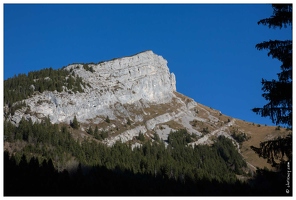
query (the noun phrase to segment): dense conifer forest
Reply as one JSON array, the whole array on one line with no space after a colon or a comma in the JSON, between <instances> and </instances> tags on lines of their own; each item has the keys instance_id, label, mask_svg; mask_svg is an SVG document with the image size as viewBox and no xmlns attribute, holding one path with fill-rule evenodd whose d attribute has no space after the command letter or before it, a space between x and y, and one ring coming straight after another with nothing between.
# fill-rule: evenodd
<instances>
[{"instance_id":1,"label":"dense conifer forest","mask_svg":"<svg viewBox=\"0 0 296 200\"><path fill-rule=\"evenodd\" d=\"M283 176L277 173L265 171L259 172L248 182L242 182L237 179L237 175L243 175L248 177L245 161L235 148L231 141L223 136L219 137L213 145L200 145L193 148L187 145L191 136L183 129L170 134L167 147L163 141L156 137L154 141L146 139L142 140L142 146L133 148L128 144L118 142L112 147L108 147L98 141L86 139L82 141L75 140L70 133L74 130L71 126L51 124L48 118L39 123L35 123L22 119L18 127L7 121L4 122L4 131L5 141L11 144L22 144L23 149L12 152L4 152L4 195L116 195L285 195L282 189L285 185Z\"/></svg>"},{"instance_id":2,"label":"dense conifer forest","mask_svg":"<svg viewBox=\"0 0 296 200\"><path fill-rule=\"evenodd\" d=\"M8 113L14 114L14 111L26 105L21 101L27 98L32 96L36 92L42 93L44 91L55 91L59 92L66 91L71 92L69 93L83 92L83 87L86 87L86 84L83 82L81 77L75 75L73 71L69 71L61 69L55 70L51 68L46 68L41 70L29 72L28 75L24 74L20 74L4 81L4 104L8 105L9 110L10 111L4 114L10 114Z\"/></svg>"},{"instance_id":3,"label":"dense conifer forest","mask_svg":"<svg viewBox=\"0 0 296 200\"><path fill-rule=\"evenodd\" d=\"M40 160L52 158L54 166L62 168L66 167L66 163L73 158L83 165L88 166L97 166L95 165L105 166L109 169L113 170L117 168L124 170L130 170L134 173L157 175L174 179L201 179L205 177L219 181L232 182L236 180L235 174L244 174L242 169L246 167L245 162L235 148L230 140L224 137L219 137L213 146L197 146L193 148L186 145L190 136L185 130L180 130L176 132L172 132L168 140L169 145L166 148L164 142L160 140L152 142L150 140L144 141L142 147L137 147L132 149L130 145L118 142L111 148L107 147L103 144L94 140L90 140L76 141L71 135L72 128L64 125L60 130L57 124L51 124L48 118L41 123L32 123L32 121L28 121L23 118L17 128L9 122L5 121L4 126L4 133L5 141L12 143L20 142L24 142L24 148L20 151L15 153L17 164L20 160L23 154L29 159L34 156Z\"/></svg>"},{"instance_id":4,"label":"dense conifer forest","mask_svg":"<svg viewBox=\"0 0 296 200\"><path fill-rule=\"evenodd\" d=\"M212 145L199 145L194 147L187 145L196 138L185 130L180 130L170 133L167 141L162 141L157 134L150 138L141 133L135 139L142 146L134 147L129 143L116 142L113 147L108 147L101 141L108 137L108 131L98 131L98 126L93 130L91 126L85 132L91 136L84 139L74 139L73 134L80 126L75 115L70 124L51 124L49 118L42 119L40 123L22 118L18 126L13 125L10 121L4 119L4 143L9 151L4 151L4 196L10 196L27 195L31 196L40 195L65 195L69 196L78 195L113 195L212 195L286 195L285 191L286 171L272 172L265 170L259 170L254 174L250 172L245 161L230 140L222 136L218 137ZM4 103L9 109L3 116L11 114L16 110L26 105L23 100L31 96L35 93L41 93L45 91L70 92L68 93L82 92L86 84L71 71L61 70L54 70L50 68L42 70L19 75L4 81ZM86 70L93 71L89 66L83 65ZM104 121L110 123L109 116ZM245 181L237 177L244 177ZM131 123L129 118L127 124Z\"/></svg>"}]
</instances>

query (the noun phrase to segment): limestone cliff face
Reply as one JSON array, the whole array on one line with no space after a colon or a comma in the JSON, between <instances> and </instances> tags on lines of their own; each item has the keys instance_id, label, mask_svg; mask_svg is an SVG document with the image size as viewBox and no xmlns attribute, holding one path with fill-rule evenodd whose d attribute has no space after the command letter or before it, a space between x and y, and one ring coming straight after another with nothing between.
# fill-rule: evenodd
<instances>
[{"instance_id":1,"label":"limestone cliff face","mask_svg":"<svg viewBox=\"0 0 296 200\"><path fill-rule=\"evenodd\" d=\"M28 116L34 121L41 117L49 117L52 123L69 122L75 114L80 122L85 122L98 116L108 116L112 119L117 118L113 108L116 105L133 104L139 101L145 104L158 103L169 103L174 96L173 92L176 91L176 84L175 75L169 72L166 60L150 51L146 51L135 55L95 64L90 64L87 66L92 67L93 71L85 70L82 64L73 64L66 67L64 69L72 72L77 76L81 77L88 86L85 88L83 93L72 94L66 91L60 93L56 92L45 92L26 100L26 104L29 106L32 113L36 113L36 116ZM22 112L20 110L16 115L12 117L12 121L18 123L22 116Z\"/></svg>"},{"instance_id":2,"label":"limestone cliff face","mask_svg":"<svg viewBox=\"0 0 296 200\"><path fill-rule=\"evenodd\" d=\"M150 102L158 102L158 103L171 101L170 100L172 96L172 92L176 90L175 74L170 74L166 60L150 51L147 51L133 56L116 59L98 64L88 65L93 68L94 72L86 71L83 69L82 65L71 65L65 68L67 70L73 70L78 76L82 77L84 81L92 86L91 90L86 90L86 92L97 93L94 97L100 97L101 103L108 104L113 104L117 102L124 104L126 103L131 104L141 99Z\"/></svg>"},{"instance_id":3,"label":"limestone cliff face","mask_svg":"<svg viewBox=\"0 0 296 200\"><path fill-rule=\"evenodd\" d=\"M87 137L94 138L87 134L85 130L90 126L98 126L100 131L107 131L110 136L102 142L109 146L113 145L117 141L125 142L134 140L141 132L152 139L154 133L158 134L161 139L166 140L171 131L178 129L185 129L191 134L195 134L197 138L191 145L212 143L211 138L222 134L231 138L229 129L229 125L218 119L221 118L221 113L207 109L190 98L181 94L176 91L176 79L174 74L169 72L166 60L162 57L153 53L152 51L146 51L135 55L116 59L96 64L72 64L64 68L76 76L80 76L85 84L82 93L74 93L65 88L63 92L55 92L46 91L42 93L37 93L33 96L25 100L27 106L15 111L14 115L7 118L17 125L23 116L26 119L30 119L34 122L39 121L45 117L49 117L51 123L64 123L68 124L76 116L81 125L78 131L81 138ZM110 123L103 122L108 116L111 121ZM136 142L132 144L138 147L139 143ZM127 119L131 121L127 126ZM208 134L202 133L206 130Z\"/></svg>"},{"instance_id":4,"label":"limestone cliff face","mask_svg":"<svg viewBox=\"0 0 296 200\"><path fill-rule=\"evenodd\" d=\"M137 137L142 133L146 139L154 140L156 134L167 144L168 137L171 132L180 129L186 129L188 133L192 135L189 146L212 144L218 136L222 135L231 139L240 153L240 145L232 136L233 132L242 133L252 137L257 142L265 139L259 133L263 129L254 130L254 126L248 127L252 124L224 115L219 111L200 104L176 91L176 79L174 74L170 72L165 59L151 51L146 51L138 54L95 64L72 64L62 69L69 71L71 75L67 75L66 79L70 77L81 77L84 83L83 92L74 93L72 88L65 84L62 92L55 92L45 91L40 94L37 90L32 97L24 100L25 106L5 116L5 120L9 120L17 126L22 118L36 122L40 122L43 118L48 117L52 123L61 123L68 127L73 137L79 141L87 139L106 144L108 146L114 145L117 141L128 142L133 148L141 146L143 142ZM253 165L256 160L249 156L254 153L249 147L251 143L242 144L242 153ZM98 127L99 133L108 133L107 137L103 140L87 133L88 127ZM76 116L80 124L79 129L73 129L69 127L69 123L72 119ZM267 131L265 136L269 139L278 137L278 132L271 134L275 127L270 127L272 131ZM9 109L8 105L4 105L4 113L8 113ZM110 122L104 121L108 115ZM35 91L33 83L30 88ZM49 76L43 79L48 80Z\"/></svg>"}]
</instances>

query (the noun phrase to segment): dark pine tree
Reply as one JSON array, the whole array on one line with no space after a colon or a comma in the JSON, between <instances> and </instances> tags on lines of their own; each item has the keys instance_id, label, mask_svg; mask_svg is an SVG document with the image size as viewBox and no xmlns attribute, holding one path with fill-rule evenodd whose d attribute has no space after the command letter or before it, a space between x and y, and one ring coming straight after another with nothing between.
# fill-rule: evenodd
<instances>
[{"instance_id":1,"label":"dark pine tree","mask_svg":"<svg viewBox=\"0 0 296 200\"><path fill-rule=\"evenodd\" d=\"M270 117L273 123L280 124L287 124L288 126L292 126L292 40L268 40L270 41L265 41L256 45L257 50L262 50L264 49L269 50L268 55L279 60L282 63L281 68L282 72L278 73L278 80L268 80L262 79L262 90L265 92L261 95L269 102L261 108L254 108L253 111L263 117ZM272 16L269 18L260 20L258 24L268 25L269 27L278 28L286 27L292 24L292 4L274 4L272 6L274 11Z\"/></svg>"},{"instance_id":2,"label":"dark pine tree","mask_svg":"<svg viewBox=\"0 0 296 200\"><path fill-rule=\"evenodd\" d=\"M253 111L263 117L270 117L273 123L277 124L285 124L292 129L292 40L268 40L256 45L257 50L268 50L268 56L278 59L281 63L281 72L277 74L278 76L278 80L262 80L262 90L265 92L261 95L269 102L261 108L253 108ZM259 156L267 159L273 166L277 167L286 166L286 163L291 161L292 157L292 136L288 135L287 137L263 142L261 143L259 148L252 146L251 147ZM292 27L292 4L272 4L273 14L270 18L263 19L258 22L259 26L261 24L266 25L270 28L287 28L288 26ZM282 159L287 156L288 160ZM275 161L277 158L278 162Z\"/></svg>"},{"instance_id":3,"label":"dark pine tree","mask_svg":"<svg viewBox=\"0 0 296 200\"><path fill-rule=\"evenodd\" d=\"M88 130L87 131L88 134L93 135L94 135L94 133L91 126L90 126Z\"/></svg>"},{"instance_id":4,"label":"dark pine tree","mask_svg":"<svg viewBox=\"0 0 296 200\"><path fill-rule=\"evenodd\" d=\"M77 115L75 115L73 120L71 124L70 124L73 129L78 129L79 128L79 124L77 119L76 116Z\"/></svg>"}]
</instances>

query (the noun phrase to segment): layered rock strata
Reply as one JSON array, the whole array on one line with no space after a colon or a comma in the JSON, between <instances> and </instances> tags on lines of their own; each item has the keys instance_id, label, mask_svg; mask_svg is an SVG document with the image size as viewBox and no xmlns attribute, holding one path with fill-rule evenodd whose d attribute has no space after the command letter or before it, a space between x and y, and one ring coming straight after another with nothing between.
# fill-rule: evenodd
<instances>
[{"instance_id":1,"label":"layered rock strata","mask_svg":"<svg viewBox=\"0 0 296 200\"><path fill-rule=\"evenodd\" d=\"M98 116L109 116L110 119L117 119L114 110L115 104L134 104L140 100L145 104L158 103L165 103L170 102L176 90L176 82L175 75L169 72L167 65L167 61L162 57L155 54L151 51L146 51L135 55L95 64L88 64L93 70L86 70L82 64L73 64L64 68L77 76L81 77L86 84L83 93L72 93L68 91L64 91L60 93L56 92L46 92L36 95L24 101L30 108L31 113L37 114L30 116L18 111L17 115L12 116L12 121L18 123L23 116L27 118L31 117L34 122L42 117L49 117L52 123L59 123L64 122L68 123L76 115L79 122L87 122L88 119L92 119Z\"/></svg>"}]
</instances>

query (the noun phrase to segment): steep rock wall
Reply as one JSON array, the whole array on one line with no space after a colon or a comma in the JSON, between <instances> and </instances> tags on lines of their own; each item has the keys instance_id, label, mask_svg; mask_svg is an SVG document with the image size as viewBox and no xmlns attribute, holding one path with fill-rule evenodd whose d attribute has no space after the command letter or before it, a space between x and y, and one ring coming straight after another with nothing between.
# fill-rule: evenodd
<instances>
[{"instance_id":1,"label":"steep rock wall","mask_svg":"<svg viewBox=\"0 0 296 200\"><path fill-rule=\"evenodd\" d=\"M165 103L170 102L173 97L176 90L176 82L175 75L169 72L167 61L160 56L155 54L151 51L146 51L135 55L112 60L96 64L88 64L93 70L92 72L84 68L82 64L73 64L63 68L80 77L89 85L85 87L83 93L73 93L66 91L60 93L47 91L25 100L26 104L29 106L30 110L34 115L30 117L36 121L36 114L39 118L48 116L52 123L69 122L76 115L79 122L86 122L86 120L95 118L97 116L108 116L112 119L116 118L113 105L117 103L122 104L133 104L140 100L147 103ZM18 123L23 116L30 118L29 114L18 112L18 115L11 116L11 120Z\"/></svg>"}]
</instances>

